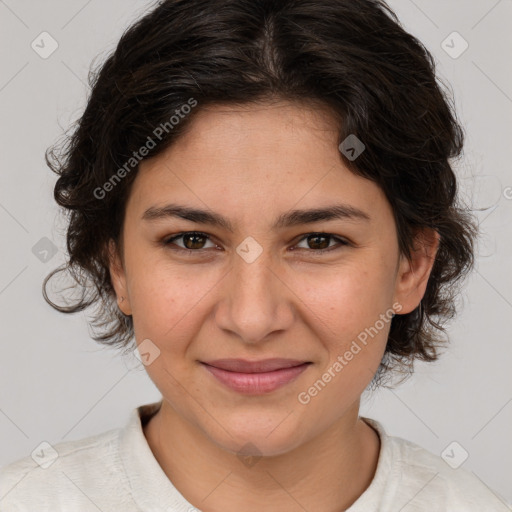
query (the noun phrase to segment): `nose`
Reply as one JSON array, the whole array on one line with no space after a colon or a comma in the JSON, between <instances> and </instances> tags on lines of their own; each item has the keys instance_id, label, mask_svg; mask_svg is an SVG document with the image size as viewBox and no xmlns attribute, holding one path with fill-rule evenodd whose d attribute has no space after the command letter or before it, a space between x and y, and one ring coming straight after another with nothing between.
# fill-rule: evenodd
<instances>
[{"instance_id":1,"label":"nose","mask_svg":"<svg viewBox=\"0 0 512 512\"><path fill-rule=\"evenodd\" d=\"M272 333L285 332L293 323L295 316L293 305L293 292L287 285L281 263L273 261L269 251L265 251L254 261L248 262L237 254L234 255L231 270L223 281L220 298L216 308L215 315L216 324L219 328L237 335L240 341L247 344L256 344L268 339Z\"/></svg>"}]
</instances>

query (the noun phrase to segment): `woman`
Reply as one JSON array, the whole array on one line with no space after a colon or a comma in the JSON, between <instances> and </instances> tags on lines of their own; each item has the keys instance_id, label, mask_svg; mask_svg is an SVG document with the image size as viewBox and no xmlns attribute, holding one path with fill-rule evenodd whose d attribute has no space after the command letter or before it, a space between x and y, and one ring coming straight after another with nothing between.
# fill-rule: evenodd
<instances>
[{"instance_id":1,"label":"woman","mask_svg":"<svg viewBox=\"0 0 512 512\"><path fill-rule=\"evenodd\" d=\"M500 510L503 505L474 477L404 439L389 437L377 421L359 416L360 396L366 388L385 384L392 375L410 375L415 360L436 361L444 322L453 315L457 286L472 267L475 223L457 204L457 182L449 161L462 151L463 133L450 103L437 81L432 57L419 41L402 29L391 9L378 0L165 0L127 30L96 76L85 112L61 154L49 151L48 164L59 175L54 194L59 205L70 211L67 269L83 287L82 300L70 307L53 306L69 314L95 305L95 340L138 353L163 400L136 408L127 426L85 439L41 448L40 455L19 460L2 470L2 510L297 511Z\"/></svg>"}]
</instances>

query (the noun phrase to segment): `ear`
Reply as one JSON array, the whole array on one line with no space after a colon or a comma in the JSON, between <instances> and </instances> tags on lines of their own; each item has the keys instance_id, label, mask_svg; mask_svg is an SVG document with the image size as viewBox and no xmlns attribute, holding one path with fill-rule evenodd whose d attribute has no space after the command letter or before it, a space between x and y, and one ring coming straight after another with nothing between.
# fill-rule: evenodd
<instances>
[{"instance_id":1,"label":"ear","mask_svg":"<svg viewBox=\"0 0 512 512\"><path fill-rule=\"evenodd\" d=\"M440 236L438 232L430 228L423 228L416 232L410 261L403 255L400 256L400 262L396 277L395 292L395 301L401 304L400 314L405 314L410 312L417 308L425 293L429 277L433 267L439 246Z\"/></svg>"},{"instance_id":2,"label":"ear","mask_svg":"<svg viewBox=\"0 0 512 512\"><path fill-rule=\"evenodd\" d=\"M119 308L126 315L131 315L132 313L126 280L126 276L116 243L111 239L109 242L108 255L109 253L109 268L111 281L115 291Z\"/></svg>"}]
</instances>

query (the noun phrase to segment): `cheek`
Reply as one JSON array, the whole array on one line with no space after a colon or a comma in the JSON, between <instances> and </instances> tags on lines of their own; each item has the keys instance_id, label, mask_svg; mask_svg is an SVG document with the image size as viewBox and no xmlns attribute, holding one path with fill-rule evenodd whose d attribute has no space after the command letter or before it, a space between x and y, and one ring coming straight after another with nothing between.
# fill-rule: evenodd
<instances>
[{"instance_id":1,"label":"cheek","mask_svg":"<svg viewBox=\"0 0 512 512\"><path fill-rule=\"evenodd\" d=\"M326 332L327 339L336 339L340 341L357 335L362 329L373 324L389 306L389 300L391 296L391 281L385 268L380 268L374 264L362 263L358 265L348 265L322 274L318 273L314 276L303 275L294 285L298 295L306 307L305 311L309 311L308 316L316 318L316 324L323 327Z\"/></svg>"},{"instance_id":2,"label":"cheek","mask_svg":"<svg viewBox=\"0 0 512 512\"><path fill-rule=\"evenodd\" d=\"M310 325L323 346L325 356L321 361L321 381L318 386L325 384L331 389L324 394L324 400L333 400L334 406L342 395L348 400L355 399L367 386L381 362L386 346L391 320L391 304L393 289L393 280L388 268L390 263L373 257L371 261L361 259L357 264L347 265L335 272L330 272L328 278L302 281L302 287L298 295L305 298L304 316L310 319Z\"/></svg>"},{"instance_id":3,"label":"cheek","mask_svg":"<svg viewBox=\"0 0 512 512\"><path fill-rule=\"evenodd\" d=\"M209 279L198 272L191 266L170 265L162 261L141 265L133 265L130 280L130 294L135 334L138 341L145 338L150 338L163 350L179 346L179 340L198 323L202 299L216 283L212 275Z\"/></svg>"},{"instance_id":4,"label":"cheek","mask_svg":"<svg viewBox=\"0 0 512 512\"><path fill-rule=\"evenodd\" d=\"M379 274L352 268L350 272L338 274L327 283L314 287L305 287L303 293L309 292L305 313L311 320L316 338L323 344L324 356L320 361L318 371L301 390L300 403L310 403L310 414L324 414L328 409L330 421L334 421L358 399L377 371L385 351L391 320L391 312L389 298L389 278Z\"/></svg>"}]
</instances>

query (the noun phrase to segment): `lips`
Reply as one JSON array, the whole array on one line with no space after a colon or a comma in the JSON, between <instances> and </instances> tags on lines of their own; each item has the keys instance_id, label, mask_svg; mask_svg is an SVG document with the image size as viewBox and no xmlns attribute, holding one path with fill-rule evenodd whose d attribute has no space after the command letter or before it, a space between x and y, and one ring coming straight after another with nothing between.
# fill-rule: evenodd
<instances>
[{"instance_id":1,"label":"lips","mask_svg":"<svg viewBox=\"0 0 512 512\"><path fill-rule=\"evenodd\" d=\"M296 360L280 358L274 358L272 359L268 359L256 361L249 361L242 359L221 359L210 361L205 361L204 364L228 371L240 373L264 373L299 366L308 363L308 361Z\"/></svg>"},{"instance_id":2,"label":"lips","mask_svg":"<svg viewBox=\"0 0 512 512\"><path fill-rule=\"evenodd\" d=\"M276 358L256 361L249 361L241 359L219 359L201 363L206 370L222 385L238 393L250 395L261 395L273 392L297 379L312 363L299 360Z\"/></svg>"}]
</instances>

